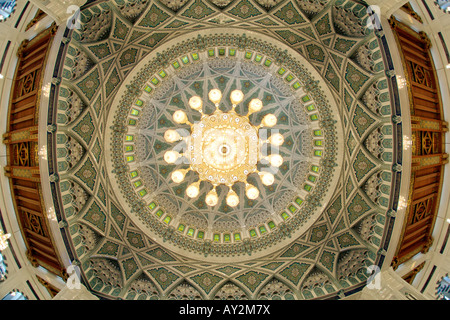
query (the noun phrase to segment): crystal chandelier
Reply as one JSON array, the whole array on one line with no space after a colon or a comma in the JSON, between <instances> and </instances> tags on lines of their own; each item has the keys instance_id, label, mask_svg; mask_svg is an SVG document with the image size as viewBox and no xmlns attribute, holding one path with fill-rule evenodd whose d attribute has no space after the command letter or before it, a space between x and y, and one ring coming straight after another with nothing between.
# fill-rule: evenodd
<instances>
[{"instance_id":1,"label":"crystal chandelier","mask_svg":"<svg viewBox=\"0 0 450 320\"><path fill-rule=\"evenodd\" d=\"M0 251L1 251L5 250L8 246L8 239L9 239L11 235L8 233L9 234L4 234L3 230L0 230Z\"/></svg>"},{"instance_id":2,"label":"crystal chandelier","mask_svg":"<svg viewBox=\"0 0 450 320\"><path fill-rule=\"evenodd\" d=\"M183 136L176 130L168 129L163 136L168 143L185 142L185 150L182 154L173 150L167 151L164 155L164 160L170 164L180 163L181 158L187 159L188 168L175 170L170 177L176 183L183 182L187 173L193 171L198 173L199 179L187 187L186 193L189 198L196 198L199 194L201 181L209 182L212 186L205 198L205 203L211 207L218 204L219 198L216 188L222 184L229 188L226 198L227 206L236 207L240 201L239 197L233 189L234 184L240 182L245 184L246 197L253 200L259 197L259 188L247 182L247 177L253 173L257 173L264 185L268 186L274 184L274 176L271 172L258 170L258 163L263 159L267 160L272 167L280 167L283 162L283 158L275 152L265 157L262 153L262 147L265 143L278 147L284 143L284 137L279 133L274 133L266 140L260 139L259 130L264 127L269 128L275 126L278 119L272 114L265 115L260 125L256 126L250 122L249 116L261 110L263 106L262 100L255 98L249 102L247 115L243 116L238 114L235 110L236 106L244 100L244 93L240 90L231 91L230 98L233 108L228 112L223 112L218 108L223 95L219 89L212 89L208 95L209 100L215 105L216 109L211 115L203 114L203 100L198 96L192 96L189 101L189 107L201 113L201 120L193 124L189 121L186 113L181 110L174 111L173 121L178 124L187 124L191 128L189 136Z\"/></svg>"}]
</instances>

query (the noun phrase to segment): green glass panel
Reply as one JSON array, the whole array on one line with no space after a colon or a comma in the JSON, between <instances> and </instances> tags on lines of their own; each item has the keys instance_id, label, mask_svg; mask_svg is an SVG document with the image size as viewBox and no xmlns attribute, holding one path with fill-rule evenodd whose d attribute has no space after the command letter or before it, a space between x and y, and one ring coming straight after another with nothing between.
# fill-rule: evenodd
<instances>
[{"instance_id":1,"label":"green glass panel","mask_svg":"<svg viewBox=\"0 0 450 320\"><path fill-rule=\"evenodd\" d=\"M151 81L154 85L158 85L159 81L155 76Z\"/></svg>"},{"instance_id":2,"label":"green glass panel","mask_svg":"<svg viewBox=\"0 0 450 320\"><path fill-rule=\"evenodd\" d=\"M314 136L322 136L322 131L320 130L314 130Z\"/></svg>"},{"instance_id":3,"label":"green glass panel","mask_svg":"<svg viewBox=\"0 0 450 320\"><path fill-rule=\"evenodd\" d=\"M176 69L177 69L181 66L180 65L178 61L174 61L173 63L172 61L172 66Z\"/></svg>"},{"instance_id":4,"label":"green glass panel","mask_svg":"<svg viewBox=\"0 0 450 320\"><path fill-rule=\"evenodd\" d=\"M224 56L225 54L225 49L224 48L220 48L219 50L219 54L220 56Z\"/></svg>"},{"instance_id":5,"label":"green glass panel","mask_svg":"<svg viewBox=\"0 0 450 320\"><path fill-rule=\"evenodd\" d=\"M286 71L286 69L282 68L281 67L278 71L279 76L280 75L283 75Z\"/></svg>"},{"instance_id":6,"label":"green glass panel","mask_svg":"<svg viewBox=\"0 0 450 320\"><path fill-rule=\"evenodd\" d=\"M135 119L129 119L128 124L132 126L135 126L137 122Z\"/></svg>"},{"instance_id":7,"label":"green glass panel","mask_svg":"<svg viewBox=\"0 0 450 320\"><path fill-rule=\"evenodd\" d=\"M144 92L145 90L148 94L149 93L153 90L152 89L151 87L147 85L146 87L145 85Z\"/></svg>"},{"instance_id":8,"label":"green glass panel","mask_svg":"<svg viewBox=\"0 0 450 320\"><path fill-rule=\"evenodd\" d=\"M316 181L316 177L311 175L309 175L308 180L312 182L315 182Z\"/></svg>"},{"instance_id":9,"label":"green glass panel","mask_svg":"<svg viewBox=\"0 0 450 320\"><path fill-rule=\"evenodd\" d=\"M215 56L215 50L213 49L209 49L208 52L208 56L212 57Z\"/></svg>"},{"instance_id":10,"label":"green glass panel","mask_svg":"<svg viewBox=\"0 0 450 320\"><path fill-rule=\"evenodd\" d=\"M213 235L214 242L220 242L220 234L214 234L214 237Z\"/></svg>"},{"instance_id":11,"label":"green glass panel","mask_svg":"<svg viewBox=\"0 0 450 320\"><path fill-rule=\"evenodd\" d=\"M231 48L229 50L229 56L235 56L236 52L236 50Z\"/></svg>"},{"instance_id":12,"label":"green glass panel","mask_svg":"<svg viewBox=\"0 0 450 320\"><path fill-rule=\"evenodd\" d=\"M143 105L143 101L139 99L137 99L135 103L137 106L142 106Z\"/></svg>"},{"instance_id":13,"label":"green glass panel","mask_svg":"<svg viewBox=\"0 0 450 320\"><path fill-rule=\"evenodd\" d=\"M153 203L150 203L148 207L152 210L156 207L156 203L155 202L151 202Z\"/></svg>"},{"instance_id":14,"label":"green glass panel","mask_svg":"<svg viewBox=\"0 0 450 320\"><path fill-rule=\"evenodd\" d=\"M276 226L274 222L273 221L269 221L268 224L268 225L270 229L274 229Z\"/></svg>"},{"instance_id":15,"label":"green glass panel","mask_svg":"<svg viewBox=\"0 0 450 320\"><path fill-rule=\"evenodd\" d=\"M129 152L133 151L133 145L126 145L125 148L125 152Z\"/></svg>"},{"instance_id":16,"label":"green glass panel","mask_svg":"<svg viewBox=\"0 0 450 320\"><path fill-rule=\"evenodd\" d=\"M134 156L127 156L126 159L127 162L131 162L134 161Z\"/></svg>"},{"instance_id":17,"label":"green glass panel","mask_svg":"<svg viewBox=\"0 0 450 320\"><path fill-rule=\"evenodd\" d=\"M303 200L299 198L296 198L295 202L299 205L301 205L303 202Z\"/></svg>"},{"instance_id":18,"label":"green glass panel","mask_svg":"<svg viewBox=\"0 0 450 320\"><path fill-rule=\"evenodd\" d=\"M294 79L294 76L291 74L289 74L285 79L285 81L290 82Z\"/></svg>"},{"instance_id":19,"label":"green glass panel","mask_svg":"<svg viewBox=\"0 0 450 320\"><path fill-rule=\"evenodd\" d=\"M145 189L141 189L143 190L139 191L139 194L142 198L143 197L147 194L147 190Z\"/></svg>"},{"instance_id":20,"label":"green glass panel","mask_svg":"<svg viewBox=\"0 0 450 320\"><path fill-rule=\"evenodd\" d=\"M189 59L188 56L185 56L181 58L181 59L184 64L188 64L189 63Z\"/></svg>"},{"instance_id":21,"label":"green glass panel","mask_svg":"<svg viewBox=\"0 0 450 320\"><path fill-rule=\"evenodd\" d=\"M309 96L308 95L304 95L306 96L302 97L302 101L305 102L307 102L311 100Z\"/></svg>"},{"instance_id":22,"label":"green glass panel","mask_svg":"<svg viewBox=\"0 0 450 320\"><path fill-rule=\"evenodd\" d=\"M261 62L262 58L262 55L258 54L256 55L254 60L256 61L254 62Z\"/></svg>"},{"instance_id":23,"label":"green glass panel","mask_svg":"<svg viewBox=\"0 0 450 320\"><path fill-rule=\"evenodd\" d=\"M318 150L315 150L314 153L315 156L321 157L322 155L322 151Z\"/></svg>"},{"instance_id":24,"label":"green glass panel","mask_svg":"<svg viewBox=\"0 0 450 320\"><path fill-rule=\"evenodd\" d=\"M255 229L251 229L250 231L249 229L249 233L251 237L256 237L257 235L256 230Z\"/></svg>"},{"instance_id":25,"label":"green glass panel","mask_svg":"<svg viewBox=\"0 0 450 320\"><path fill-rule=\"evenodd\" d=\"M319 171L319 167L317 166L312 166L311 169L312 171L317 172Z\"/></svg>"},{"instance_id":26,"label":"green glass panel","mask_svg":"<svg viewBox=\"0 0 450 320\"><path fill-rule=\"evenodd\" d=\"M189 228L187 234L189 236L193 236L194 234L194 229L193 228Z\"/></svg>"},{"instance_id":27,"label":"green glass panel","mask_svg":"<svg viewBox=\"0 0 450 320\"><path fill-rule=\"evenodd\" d=\"M140 180L136 181L134 183L135 188L140 187L142 185L142 181Z\"/></svg>"},{"instance_id":28,"label":"green glass panel","mask_svg":"<svg viewBox=\"0 0 450 320\"><path fill-rule=\"evenodd\" d=\"M231 237L230 234L224 234L224 241L226 242L230 242L231 241Z\"/></svg>"},{"instance_id":29,"label":"green glass panel","mask_svg":"<svg viewBox=\"0 0 450 320\"><path fill-rule=\"evenodd\" d=\"M165 213L161 210L162 209L158 210L155 214L159 217L160 217Z\"/></svg>"},{"instance_id":30,"label":"green glass panel","mask_svg":"<svg viewBox=\"0 0 450 320\"><path fill-rule=\"evenodd\" d=\"M126 135L125 140L128 141L133 141L134 140L134 136L132 135Z\"/></svg>"},{"instance_id":31,"label":"green glass panel","mask_svg":"<svg viewBox=\"0 0 450 320\"><path fill-rule=\"evenodd\" d=\"M293 213L298 210L297 209L295 206L291 205L289 206L289 210Z\"/></svg>"},{"instance_id":32,"label":"green glass panel","mask_svg":"<svg viewBox=\"0 0 450 320\"><path fill-rule=\"evenodd\" d=\"M132 109L131 111L131 115L136 116L140 115L139 114L139 110L135 109Z\"/></svg>"},{"instance_id":33,"label":"green glass panel","mask_svg":"<svg viewBox=\"0 0 450 320\"><path fill-rule=\"evenodd\" d=\"M250 59L252 56L252 52L247 51L245 54L245 58L248 59Z\"/></svg>"},{"instance_id":34,"label":"green glass panel","mask_svg":"<svg viewBox=\"0 0 450 320\"><path fill-rule=\"evenodd\" d=\"M166 216L163 221L164 223L169 224L172 219L170 216Z\"/></svg>"},{"instance_id":35,"label":"green glass panel","mask_svg":"<svg viewBox=\"0 0 450 320\"><path fill-rule=\"evenodd\" d=\"M159 74L161 77L162 78L166 77L167 74L166 73L164 70L161 70L159 73Z\"/></svg>"},{"instance_id":36,"label":"green glass panel","mask_svg":"<svg viewBox=\"0 0 450 320\"><path fill-rule=\"evenodd\" d=\"M314 144L316 145L314 146L322 146L323 145L323 141L321 140L315 140Z\"/></svg>"},{"instance_id":37,"label":"green glass panel","mask_svg":"<svg viewBox=\"0 0 450 320\"><path fill-rule=\"evenodd\" d=\"M265 66L269 67L272 63L273 62L269 59L266 59L264 63Z\"/></svg>"},{"instance_id":38,"label":"green glass panel","mask_svg":"<svg viewBox=\"0 0 450 320\"><path fill-rule=\"evenodd\" d=\"M305 190L309 192L310 190L311 192L312 187L310 185L306 184L305 183L304 188Z\"/></svg>"},{"instance_id":39,"label":"green glass panel","mask_svg":"<svg viewBox=\"0 0 450 320\"><path fill-rule=\"evenodd\" d=\"M284 220L286 220L290 217L289 216L286 212L282 212L281 215Z\"/></svg>"},{"instance_id":40,"label":"green glass panel","mask_svg":"<svg viewBox=\"0 0 450 320\"><path fill-rule=\"evenodd\" d=\"M203 239L204 237L204 232L203 231L199 231L197 234L197 238L199 239Z\"/></svg>"},{"instance_id":41,"label":"green glass panel","mask_svg":"<svg viewBox=\"0 0 450 320\"><path fill-rule=\"evenodd\" d=\"M136 170L131 172L130 173L131 178L134 178L138 176L138 172Z\"/></svg>"},{"instance_id":42,"label":"green glass panel","mask_svg":"<svg viewBox=\"0 0 450 320\"><path fill-rule=\"evenodd\" d=\"M181 223L178 227L178 231L183 232L185 230L185 226L182 224Z\"/></svg>"},{"instance_id":43,"label":"green glass panel","mask_svg":"<svg viewBox=\"0 0 450 320\"><path fill-rule=\"evenodd\" d=\"M191 56L194 61L198 60L199 58L199 54L197 53L192 53Z\"/></svg>"},{"instance_id":44,"label":"green glass panel","mask_svg":"<svg viewBox=\"0 0 450 320\"><path fill-rule=\"evenodd\" d=\"M292 87L296 90L300 88L301 86L301 85L297 80L293 85Z\"/></svg>"},{"instance_id":45,"label":"green glass panel","mask_svg":"<svg viewBox=\"0 0 450 320\"><path fill-rule=\"evenodd\" d=\"M259 229L260 233L263 234L267 232L266 228L264 227L266 226L260 226Z\"/></svg>"},{"instance_id":46,"label":"green glass panel","mask_svg":"<svg viewBox=\"0 0 450 320\"><path fill-rule=\"evenodd\" d=\"M234 240L236 241L240 241L241 240L241 236L240 233L235 233L234 236Z\"/></svg>"},{"instance_id":47,"label":"green glass panel","mask_svg":"<svg viewBox=\"0 0 450 320\"><path fill-rule=\"evenodd\" d=\"M308 111L312 111L316 110L315 105L313 104L311 104L306 107Z\"/></svg>"},{"instance_id":48,"label":"green glass panel","mask_svg":"<svg viewBox=\"0 0 450 320\"><path fill-rule=\"evenodd\" d=\"M318 119L318 115L314 114L310 116L310 119L313 121L317 121Z\"/></svg>"}]
</instances>

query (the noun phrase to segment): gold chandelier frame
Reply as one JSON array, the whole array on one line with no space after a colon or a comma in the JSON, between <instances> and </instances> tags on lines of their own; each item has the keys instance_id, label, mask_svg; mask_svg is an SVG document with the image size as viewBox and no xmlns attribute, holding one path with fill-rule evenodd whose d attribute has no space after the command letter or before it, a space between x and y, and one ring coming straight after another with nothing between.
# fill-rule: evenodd
<instances>
[{"instance_id":1,"label":"gold chandelier frame","mask_svg":"<svg viewBox=\"0 0 450 320\"><path fill-rule=\"evenodd\" d=\"M253 200L258 198L260 194L259 189L247 181L248 174L257 173L264 185L269 186L273 184L275 179L273 172L258 170L258 164L263 158L273 167L277 168L281 166L284 160L278 153L272 153L266 157L262 153L263 144L270 144L279 148L284 142L284 136L279 133L274 133L267 139L261 139L259 132L260 128L271 128L277 124L277 117L272 114L265 115L258 126L253 125L249 118L251 114L261 111L263 107L262 101L257 98L250 100L248 107L247 115L239 115L235 110L238 104L244 100L244 93L240 90L233 90L230 95L232 107L229 112L222 112L219 108L223 93L218 89L212 89L208 95L209 100L215 105L216 109L211 115L203 113L203 100L198 96L192 96L189 100L189 105L191 109L198 111L201 115L201 120L193 124L189 121L186 113L182 110L175 111L173 117L174 123L190 125L190 136L182 136L177 130L169 129L164 134L165 140L170 143L185 142L185 150L182 154L173 150L167 151L164 155L164 160L170 164L181 163L181 158L186 159L190 168L174 170L171 175L171 179L176 183L183 182L187 173L193 171L198 173L199 179L187 187L186 194L189 198L197 198L200 192L200 183L205 180L211 184L212 188L205 197L205 203L212 207L218 204L219 200L216 188L222 184L229 188L226 198L227 206L236 207L240 202L239 197L232 187L236 183L241 182L245 184L246 197Z\"/></svg>"}]
</instances>

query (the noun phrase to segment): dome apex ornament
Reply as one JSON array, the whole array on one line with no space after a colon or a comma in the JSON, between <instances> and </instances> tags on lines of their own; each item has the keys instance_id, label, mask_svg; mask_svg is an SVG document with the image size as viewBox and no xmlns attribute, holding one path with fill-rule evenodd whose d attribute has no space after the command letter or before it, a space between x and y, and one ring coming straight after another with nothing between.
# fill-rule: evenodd
<instances>
[{"instance_id":1,"label":"dome apex ornament","mask_svg":"<svg viewBox=\"0 0 450 320\"><path fill-rule=\"evenodd\" d=\"M284 137L279 133L275 133L265 140L260 139L259 130L264 127L271 128L277 124L277 117L271 113L264 116L259 126L253 125L248 118L251 114L261 111L263 107L262 100L255 98L250 101L247 115L243 116L235 112L235 107L245 99L242 90L235 90L230 93L231 111L223 112L219 109L219 105L222 100L222 92L218 89L211 89L208 95L209 100L215 105L216 109L211 115L203 114L203 100L198 96L192 96L189 100L189 107L201 113L201 118L199 122L191 123L183 110L174 111L173 120L178 124L188 124L191 129L190 137L182 137L176 130L170 129L165 132L164 137L168 143L183 141L185 146L185 152L181 154L172 150L167 151L164 156L164 160L169 164L179 164L183 156L189 165L189 169L179 169L174 171L171 176L173 182L182 183L189 170L198 173L199 179L186 188L186 195L191 198L197 198L200 193L200 185L202 181L209 182L213 187L206 196L205 203L212 207L219 203L219 197L215 188L222 184L230 188L225 200L228 206L235 207L241 202L238 195L233 189L234 184L240 182L244 183L246 196L252 200L258 198L260 193L257 187L246 181L249 175L255 173L260 176L262 184L269 186L274 183L274 176L272 172L258 170L258 163L263 159L267 161L271 167L276 169L282 165L284 160L277 152L279 146L284 143ZM263 155L262 148L263 144L272 144L271 155Z\"/></svg>"}]
</instances>

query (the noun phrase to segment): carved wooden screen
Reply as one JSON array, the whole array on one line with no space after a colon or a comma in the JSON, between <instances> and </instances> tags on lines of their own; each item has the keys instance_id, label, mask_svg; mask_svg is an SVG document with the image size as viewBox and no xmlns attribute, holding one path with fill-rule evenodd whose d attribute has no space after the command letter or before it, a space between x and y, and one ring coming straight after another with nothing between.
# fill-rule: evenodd
<instances>
[{"instance_id":1,"label":"carved wooden screen","mask_svg":"<svg viewBox=\"0 0 450 320\"><path fill-rule=\"evenodd\" d=\"M18 51L18 62L12 87L8 117L8 131L3 136L3 143L7 144L8 163L5 169L5 175L9 177L12 196L18 221L27 247L27 257L34 266L40 265L54 273L64 277L65 272L54 244L50 233L46 211L42 197L38 157L38 123L39 101L41 93L43 75L47 57L56 28L52 26L34 38L30 41L26 40L22 43Z\"/></svg>"},{"instance_id":2,"label":"carved wooden screen","mask_svg":"<svg viewBox=\"0 0 450 320\"><path fill-rule=\"evenodd\" d=\"M443 119L442 106L439 88L434 65L430 51L431 44L426 34L422 32L418 33L391 17L390 22L398 43L402 57L408 89L411 109L412 147L412 172L406 219L397 252L393 262L394 268L419 252L426 252L432 244L432 233L439 205L444 165L448 162L448 155L444 153L444 133L448 131L447 124Z\"/></svg>"}]
</instances>

